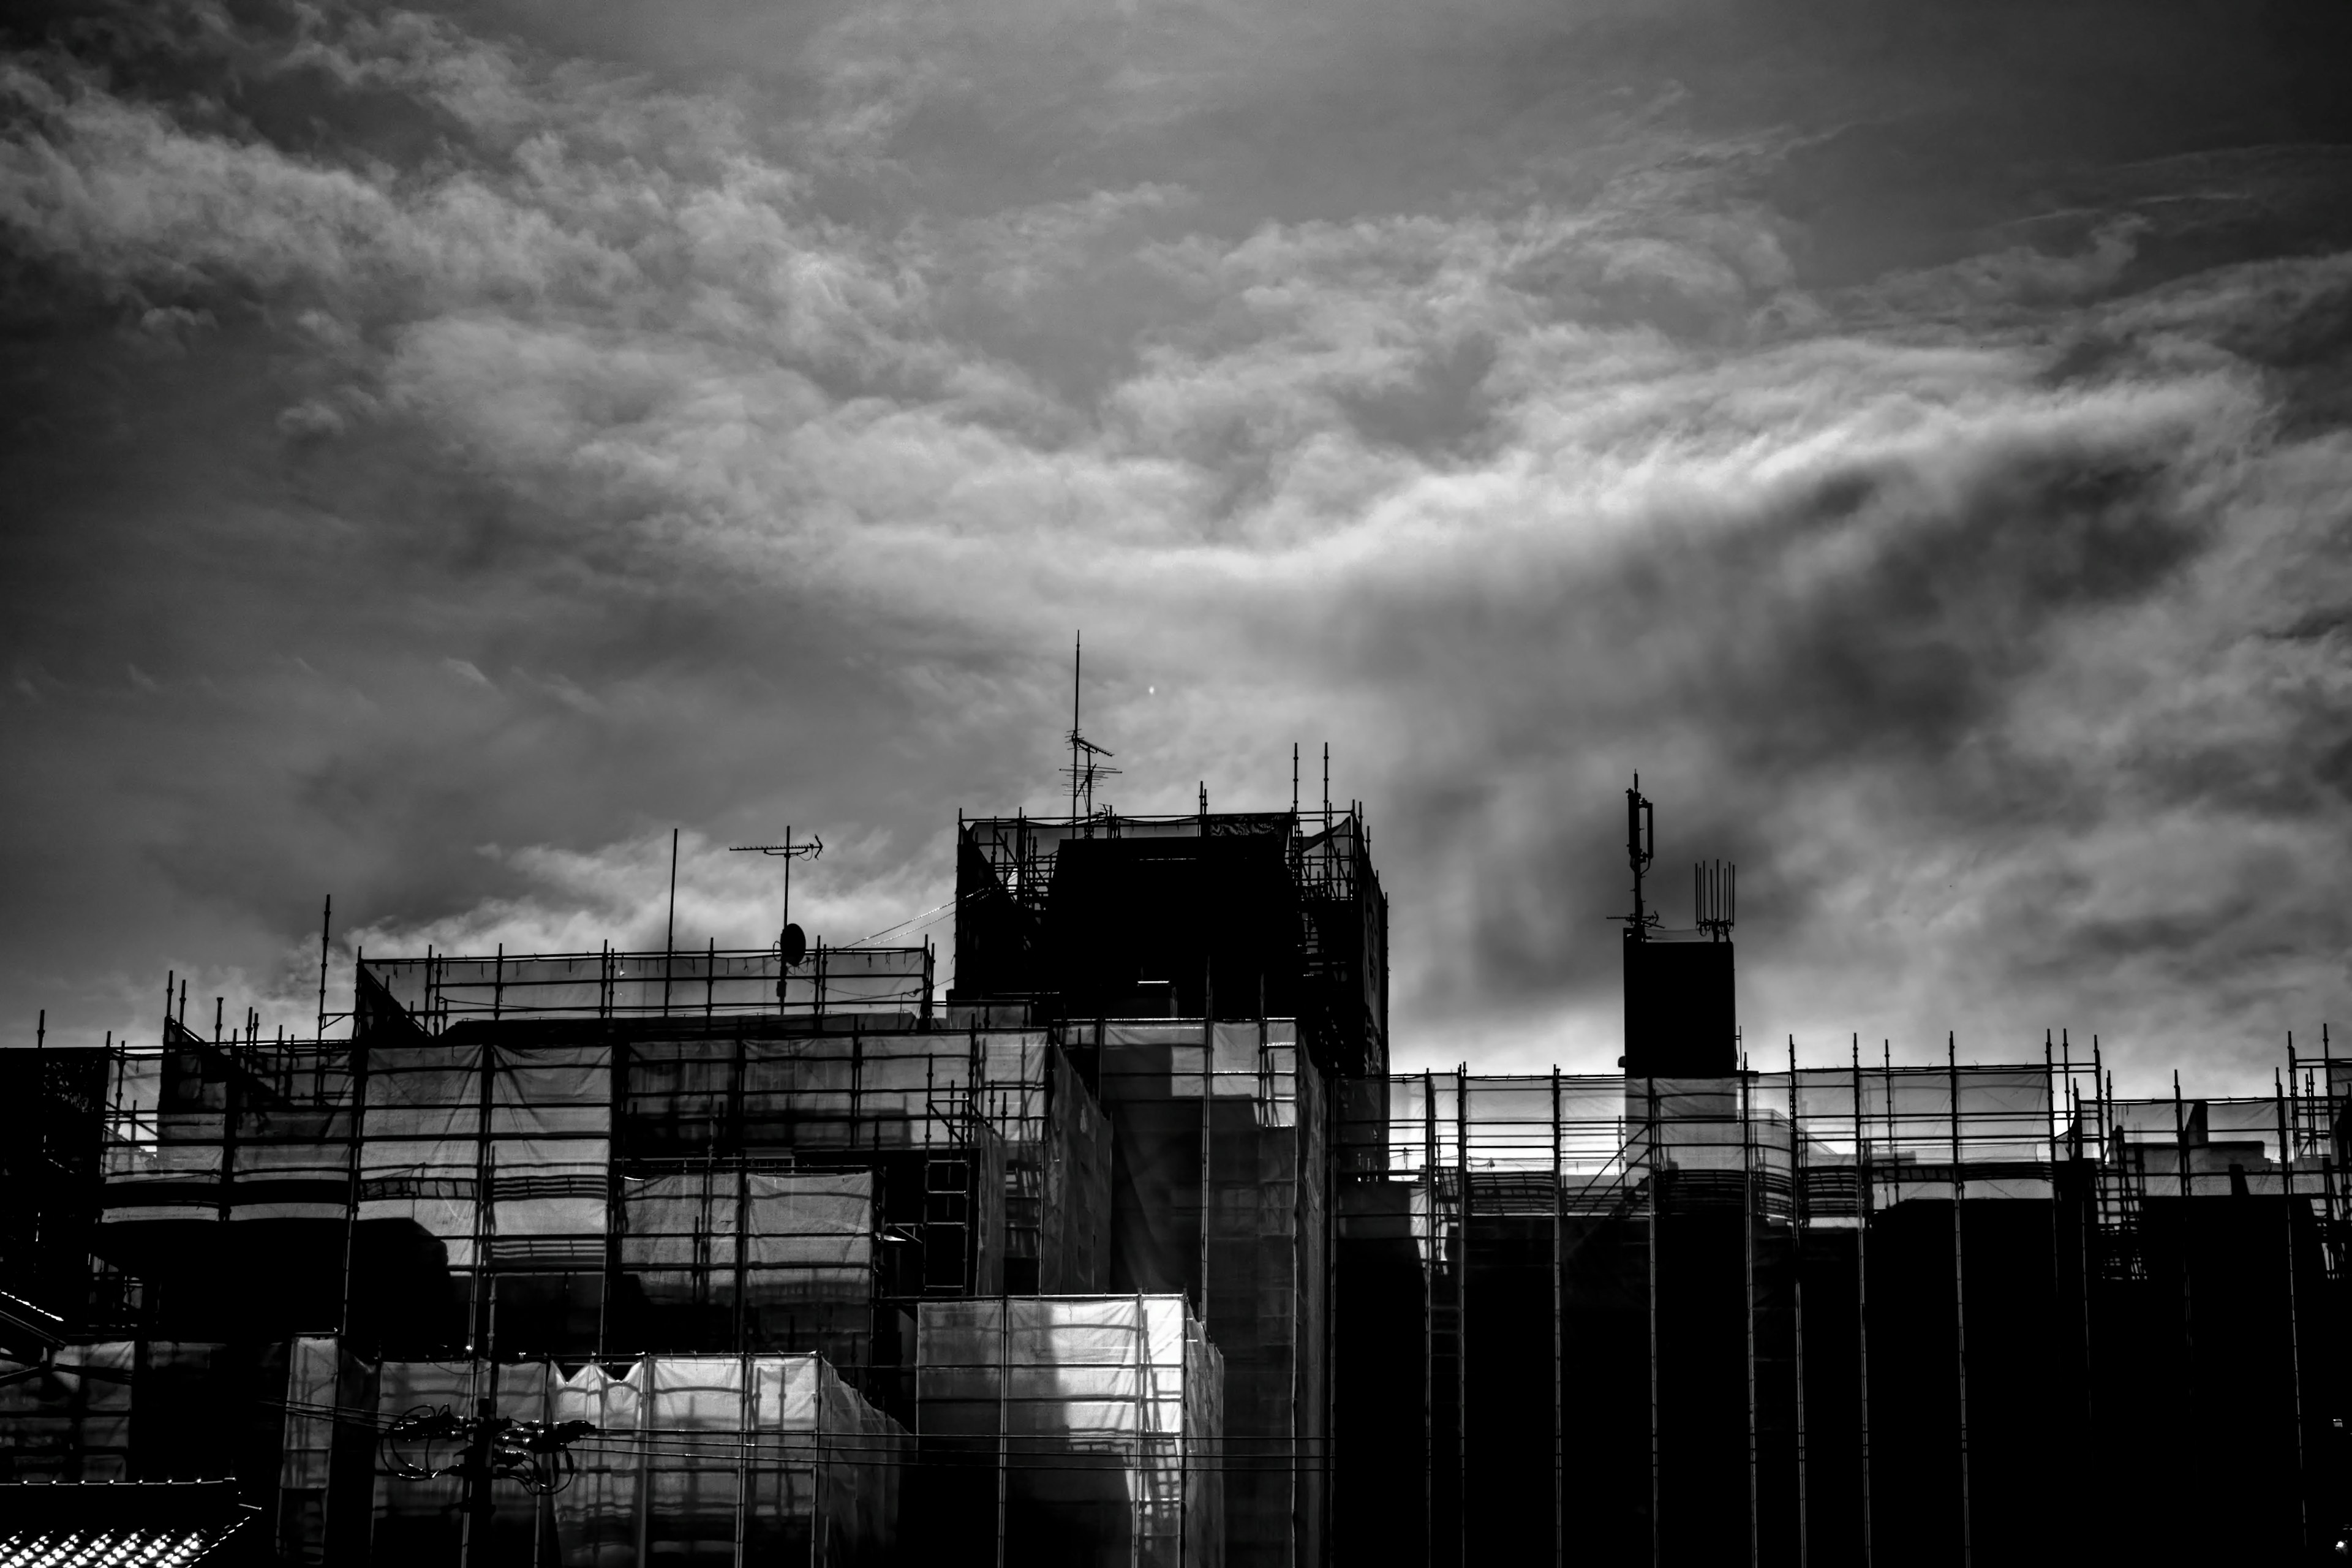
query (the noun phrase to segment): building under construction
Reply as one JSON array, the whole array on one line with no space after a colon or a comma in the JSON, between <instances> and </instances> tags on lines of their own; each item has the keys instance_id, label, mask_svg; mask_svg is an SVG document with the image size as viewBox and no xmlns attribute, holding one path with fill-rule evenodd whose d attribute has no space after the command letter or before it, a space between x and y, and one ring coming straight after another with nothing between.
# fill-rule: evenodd
<instances>
[{"instance_id":1,"label":"building under construction","mask_svg":"<svg viewBox=\"0 0 2352 1568\"><path fill-rule=\"evenodd\" d=\"M6 1223L0 1230L0 1467L16 1482L234 1480L263 1560L291 1564L1028 1563L1319 1568L1319 1564L2274 1563L2328 1558L2352 1514L2346 1294L2352 1063L2289 1052L2269 1098L2119 1100L2095 1041L1899 1066L1855 1043L1804 1061L1739 1034L1728 870L1699 877L1692 927L1670 931L1646 904L1647 804L1628 794L1636 906L1625 927L1626 1057L1608 1077L1391 1071L1385 912L1361 811L969 818L959 827L953 989L929 947L870 947L527 955L362 954L351 999L295 1040L169 995L156 1040L102 1052L8 1052Z\"/></svg>"}]
</instances>

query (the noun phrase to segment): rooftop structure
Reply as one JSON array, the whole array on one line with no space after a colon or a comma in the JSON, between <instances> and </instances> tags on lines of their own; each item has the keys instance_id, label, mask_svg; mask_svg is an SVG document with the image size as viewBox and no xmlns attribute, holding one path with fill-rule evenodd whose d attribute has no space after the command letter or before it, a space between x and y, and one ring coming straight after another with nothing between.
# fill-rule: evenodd
<instances>
[{"instance_id":1,"label":"rooftop structure","mask_svg":"<svg viewBox=\"0 0 2352 1568\"><path fill-rule=\"evenodd\" d=\"M1016 1008L1038 1021L1147 1016L1297 1019L1310 1055L1324 1071L1361 1077L1384 1071L1388 1059L1387 910L1360 806L1339 813L1202 813L1181 816L985 817L959 824L954 1002Z\"/></svg>"}]
</instances>

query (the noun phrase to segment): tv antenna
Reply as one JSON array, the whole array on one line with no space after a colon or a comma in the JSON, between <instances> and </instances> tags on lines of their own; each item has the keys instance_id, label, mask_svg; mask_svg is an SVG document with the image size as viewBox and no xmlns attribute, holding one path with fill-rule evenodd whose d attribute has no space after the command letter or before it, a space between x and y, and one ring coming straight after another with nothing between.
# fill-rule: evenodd
<instances>
[{"instance_id":1,"label":"tv antenna","mask_svg":"<svg viewBox=\"0 0 2352 1568\"><path fill-rule=\"evenodd\" d=\"M1654 817L1653 803L1639 793L1637 773L1633 778L1633 786L1627 790L1627 851L1633 877L1633 911L1630 916L1614 917L1628 922L1627 941L1646 942L1648 931L1660 923L1660 916L1644 909L1643 878L1654 858Z\"/></svg>"},{"instance_id":2,"label":"tv antenna","mask_svg":"<svg viewBox=\"0 0 2352 1568\"><path fill-rule=\"evenodd\" d=\"M1082 688L1082 632L1074 641L1073 718L1067 739L1071 751L1071 763L1064 771L1070 781L1072 819L1094 815L1094 786L1097 778L1118 775L1121 770L1096 762L1097 757L1107 758L1116 754L1085 739L1080 728L1080 701Z\"/></svg>"},{"instance_id":3,"label":"tv antenna","mask_svg":"<svg viewBox=\"0 0 2352 1568\"><path fill-rule=\"evenodd\" d=\"M822 838L814 835L796 844L793 837L793 829L788 825L782 844L764 844L730 847L730 852L751 852L784 859L783 902L783 922L781 929L779 945L783 969L789 969L805 958L807 948L805 935L790 919L791 868L794 858L816 858L823 853ZM780 973L779 991L781 995L783 982Z\"/></svg>"}]
</instances>

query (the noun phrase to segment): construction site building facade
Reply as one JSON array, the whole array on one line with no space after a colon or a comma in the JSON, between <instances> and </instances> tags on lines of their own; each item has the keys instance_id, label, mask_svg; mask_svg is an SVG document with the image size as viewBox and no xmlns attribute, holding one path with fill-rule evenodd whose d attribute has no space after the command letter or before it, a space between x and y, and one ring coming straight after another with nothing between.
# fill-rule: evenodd
<instances>
[{"instance_id":1,"label":"construction site building facade","mask_svg":"<svg viewBox=\"0 0 2352 1568\"><path fill-rule=\"evenodd\" d=\"M1336 1387L1338 1561L1837 1563L2322 1561L2352 1508L2346 1265L2347 1064L2299 1061L2265 1099L2117 1100L2090 1062L1893 1067L1847 1066L1685 1079L1429 1073L1390 1079L1384 1175L1340 1178ZM1399 1347L1419 1341L1419 1386L1398 1389Z\"/></svg>"},{"instance_id":2,"label":"construction site building facade","mask_svg":"<svg viewBox=\"0 0 2352 1568\"><path fill-rule=\"evenodd\" d=\"M0 1172L0 1463L16 1481L234 1477L287 1564L1023 1563L1201 1568L1541 1562L1622 1564L2320 1561L2352 1521L2346 1258L2352 1242L2352 1065L2290 1055L2270 1098L2126 1100L2063 1037L2009 1064L1843 1059L1768 1070L1738 1047L1727 920L1709 941L1628 939L1626 1070L1601 1077L1391 1070L1384 900L1359 809L1342 812L966 819L959 828L953 986L928 946L362 957L350 1005L300 1040L187 1018L176 994L155 1042L103 1052L0 1054L21 1131Z\"/></svg>"}]
</instances>

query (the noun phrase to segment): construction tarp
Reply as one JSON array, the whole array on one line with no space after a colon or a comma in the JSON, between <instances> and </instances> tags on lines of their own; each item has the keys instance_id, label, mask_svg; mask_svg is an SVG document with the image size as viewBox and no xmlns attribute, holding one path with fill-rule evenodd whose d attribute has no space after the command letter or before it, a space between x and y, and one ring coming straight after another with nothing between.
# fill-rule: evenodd
<instances>
[{"instance_id":1,"label":"construction tarp","mask_svg":"<svg viewBox=\"0 0 2352 1568\"><path fill-rule=\"evenodd\" d=\"M792 1561L839 1566L883 1563L894 1552L906 1432L849 1388L820 1356L800 1354L647 1356L616 1373L593 1363L568 1373L553 1363L385 1363L381 1373L380 1415L387 1423L409 1409L445 1407L464 1415L484 1399L509 1420L591 1422L598 1430L572 1443L572 1478L549 1498L535 1498L512 1479L493 1482L493 1560L524 1563L560 1561L570 1568L652 1568L656 1564ZM378 1466L375 1561L445 1560L462 1533L466 1487L457 1477L407 1479ZM446 1462L450 1451L394 1443L386 1447L426 1466Z\"/></svg>"},{"instance_id":2,"label":"construction tarp","mask_svg":"<svg viewBox=\"0 0 2352 1568\"><path fill-rule=\"evenodd\" d=\"M610 1047L600 1044L431 1043L373 1047L368 1051L361 1159L360 1219L407 1219L446 1246L452 1270L471 1270L482 1264L548 1269L595 1268L601 1263L605 1220L605 1173L611 1149ZM478 1203L486 1181L489 1203Z\"/></svg>"},{"instance_id":3,"label":"construction tarp","mask_svg":"<svg viewBox=\"0 0 2352 1568\"><path fill-rule=\"evenodd\" d=\"M1289 1019L1192 1019L1078 1024L1069 1038L1096 1052L1101 1099L1113 1122L1113 1252L1109 1283L1114 1291L1181 1292L1197 1302L1224 1365L1223 1419L1233 1451L1223 1473L1228 1552L1253 1562L1316 1562L1321 1557L1321 1492L1310 1480L1327 1448L1328 1224L1325 1146L1325 1085Z\"/></svg>"},{"instance_id":4,"label":"construction tarp","mask_svg":"<svg viewBox=\"0 0 2352 1568\"><path fill-rule=\"evenodd\" d=\"M0 1479L17 1481L101 1481L129 1479L134 1344L124 1341L61 1346L47 1363L0 1362Z\"/></svg>"},{"instance_id":5,"label":"construction tarp","mask_svg":"<svg viewBox=\"0 0 2352 1568\"><path fill-rule=\"evenodd\" d=\"M918 1425L927 1465L1002 1472L1007 1561L1213 1568L1223 1562L1223 1359L1180 1295L1141 1295L926 1302L920 1310L918 1335ZM955 1521L959 1542L936 1543L950 1558L969 1554L974 1537L993 1539L999 1521L993 1510Z\"/></svg>"},{"instance_id":6,"label":"construction tarp","mask_svg":"<svg viewBox=\"0 0 2352 1568\"><path fill-rule=\"evenodd\" d=\"M740 1529L747 1561L790 1559L835 1565L887 1562L895 1548L907 1433L847 1386L822 1357L787 1356L655 1356L644 1358L615 1377L593 1363L553 1385L554 1419L592 1421L600 1432L577 1445L580 1478L555 1500L565 1563L582 1568L645 1568L654 1563L731 1562Z\"/></svg>"},{"instance_id":7,"label":"construction tarp","mask_svg":"<svg viewBox=\"0 0 2352 1568\"><path fill-rule=\"evenodd\" d=\"M708 1165L687 1172L623 1179L624 1228L620 1242L622 1266L654 1305L730 1306L738 1300L737 1267L741 1267L740 1300L750 1305L866 1299L873 1288L877 1216L874 1176L870 1171L774 1173Z\"/></svg>"}]
</instances>

